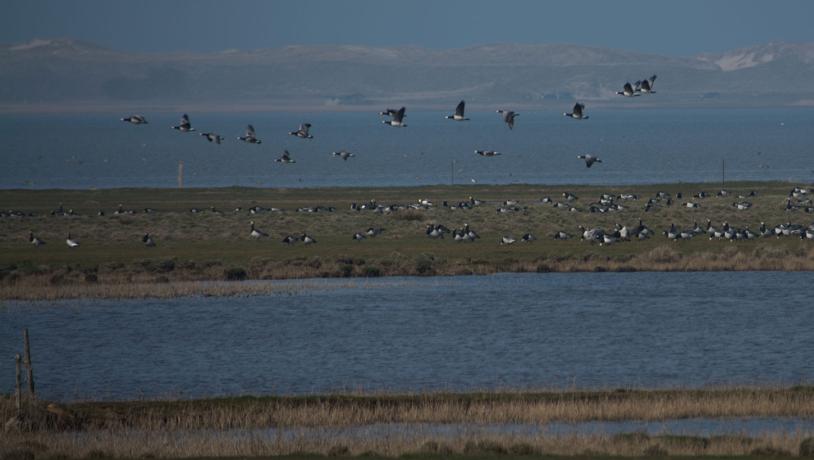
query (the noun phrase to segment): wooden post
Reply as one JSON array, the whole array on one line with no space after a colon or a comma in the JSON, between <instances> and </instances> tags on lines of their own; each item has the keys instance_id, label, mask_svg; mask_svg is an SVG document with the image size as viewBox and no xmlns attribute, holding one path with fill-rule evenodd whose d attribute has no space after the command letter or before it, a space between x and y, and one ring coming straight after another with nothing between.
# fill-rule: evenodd
<instances>
[{"instance_id":1,"label":"wooden post","mask_svg":"<svg viewBox=\"0 0 814 460\"><path fill-rule=\"evenodd\" d=\"M182 189L184 185L184 164L183 160L179 160L178 167L178 189Z\"/></svg>"},{"instance_id":2,"label":"wooden post","mask_svg":"<svg viewBox=\"0 0 814 460\"><path fill-rule=\"evenodd\" d=\"M18 419L22 416L21 387L21 357L19 353L15 355L16 371L16 394L16 411Z\"/></svg>"},{"instance_id":3,"label":"wooden post","mask_svg":"<svg viewBox=\"0 0 814 460\"><path fill-rule=\"evenodd\" d=\"M31 358L30 345L29 335L28 328L24 328L24 363L27 369L28 383L28 389L29 395L32 400L36 398L35 391L35 387L33 373L33 366Z\"/></svg>"}]
</instances>

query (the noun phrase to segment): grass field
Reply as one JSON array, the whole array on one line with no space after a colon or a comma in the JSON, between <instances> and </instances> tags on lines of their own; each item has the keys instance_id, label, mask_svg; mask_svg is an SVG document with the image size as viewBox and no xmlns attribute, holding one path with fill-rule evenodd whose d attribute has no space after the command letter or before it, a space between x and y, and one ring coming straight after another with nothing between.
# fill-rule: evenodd
<instances>
[{"instance_id":1,"label":"grass field","mask_svg":"<svg viewBox=\"0 0 814 460\"><path fill-rule=\"evenodd\" d=\"M769 432L750 437L745 435L695 436L666 433L651 436L641 432L614 434L526 434L490 432L479 429L490 424L544 424L557 421L575 423L588 421L641 420L649 421L699 417L721 419L736 417L814 417L814 387L800 386L791 388L730 388L687 390L632 390L393 394L356 394L285 397L246 397L177 401L78 402L56 406L43 402L27 405L27 429L10 431L0 438L0 451L29 450L38 458L48 458L57 453L77 458L125 458L256 457L288 455L292 458L317 458L325 456L436 458L556 458L563 456L582 458L693 456L756 458L788 457L814 450L811 432ZM425 429L429 426L461 424L472 428L450 435ZM0 415L4 421L14 414L11 398L0 398ZM364 431L365 427L396 426L387 435Z\"/></svg>"},{"instance_id":2,"label":"grass field","mask_svg":"<svg viewBox=\"0 0 814 460\"><path fill-rule=\"evenodd\" d=\"M284 189L223 188L214 189L0 190L0 210L21 210L34 216L0 218L0 298L50 298L90 296L135 297L144 295L231 294L241 292L243 287L214 286L187 282L317 277L480 274L500 272L682 270L814 270L814 242L793 238L769 238L732 242L696 238L689 241L670 242L660 234L673 223L682 229L711 220L718 227L724 220L737 227L756 230L762 221L771 226L787 222L809 225L814 219L814 214L785 210L786 197L795 183L728 183L729 197L714 196L720 186L709 184L683 184L619 187L552 187L519 185L364 188ZM600 245L579 240L577 226L611 228L616 224L636 225L640 219L657 234L649 240ZM468 223L482 238L472 243L427 238L423 231L429 223L455 228ZM626 209L607 213L590 213L587 208L602 194L634 193L639 199L618 202ZM435 206L384 213L350 210L351 203L410 204L429 198ZM659 191L685 194L671 206L661 204L645 213L645 202ZM544 196L561 202L564 190L578 196L572 203L580 212L568 212L540 202ZM306 232L317 239L317 245L285 245L281 241L286 234L299 235ZM531 231L539 240L509 246L497 244L502 235L520 236ZM356 242L351 236L370 227L384 227L382 235ZM441 206L468 200L470 196L486 203L472 209L457 209ZM750 210L738 211L731 203L754 190ZM249 236L249 220L271 236L256 241ZM505 200L518 200L519 212L495 212ZM336 212L297 212L298 207L336 207ZM48 243L37 248L27 242L29 230ZM158 246L146 248L139 238L147 232L154 236ZM60 203L76 213L72 216L51 216ZM282 210L251 215L248 210L252 205ZM64 242L68 231L82 246L70 250ZM551 236L562 229L574 238L566 241L553 240ZM132 215L112 215L118 205L137 211ZM713 197L694 200L691 195L703 189ZM689 209L680 205L688 200L700 203L701 209ZM247 286L249 293L261 289Z\"/></svg>"}]
</instances>

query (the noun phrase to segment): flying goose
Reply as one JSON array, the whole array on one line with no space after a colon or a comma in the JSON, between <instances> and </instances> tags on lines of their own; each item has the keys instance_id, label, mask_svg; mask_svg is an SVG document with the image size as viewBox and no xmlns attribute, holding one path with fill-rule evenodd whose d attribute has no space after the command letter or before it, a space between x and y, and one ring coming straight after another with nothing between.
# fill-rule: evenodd
<instances>
[{"instance_id":1,"label":"flying goose","mask_svg":"<svg viewBox=\"0 0 814 460\"><path fill-rule=\"evenodd\" d=\"M291 158L290 153L286 150L285 149L281 157L275 160L277 162L285 164L289 164L296 163L296 161Z\"/></svg>"},{"instance_id":2,"label":"flying goose","mask_svg":"<svg viewBox=\"0 0 814 460\"><path fill-rule=\"evenodd\" d=\"M200 133L200 137L201 136L205 137L207 141L211 142L215 142L217 144L221 144L222 140L225 138L216 133L211 132L207 132L205 133Z\"/></svg>"},{"instance_id":3,"label":"flying goose","mask_svg":"<svg viewBox=\"0 0 814 460\"><path fill-rule=\"evenodd\" d=\"M470 118L465 118L464 114L465 110L465 101L461 100L457 106L453 115L448 115L444 118L449 119L456 121L468 121Z\"/></svg>"},{"instance_id":4,"label":"flying goose","mask_svg":"<svg viewBox=\"0 0 814 460\"><path fill-rule=\"evenodd\" d=\"M66 243L69 248L75 248L80 246L79 242L73 239L72 238L70 232L67 235L66 239Z\"/></svg>"},{"instance_id":5,"label":"flying goose","mask_svg":"<svg viewBox=\"0 0 814 460\"><path fill-rule=\"evenodd\" d=\"M258 239L262 237L268 237L268 234L262 231L255 228L255 223L254 221L250 221L250 236L253 238Z\"/></svg>"},{"instance_id":6,"label":"flying goose","mask_svg":"<svg viewBox=\"0 0 814 460\"><path fill-rule=\"evenodd\" d=\"M632 97L639 96L640 94L634 90L633 86L628 82L626 82L623 87L623 91L619 91L615 94L626 96L624 97Z\"/></svg>"},{"instance_id":7,"label":"flying goose","mask_svg":"<svg viewBox=\"0 0 814 460\"><path fill-rule=\"evenodd\" d=\"M380 115L383 116L393 117L398 111L397 109L386 108L384 111L380 112Z\"/></svg>"},{"instance_id":8,"label":"flying goose","mask_svg":"<svg viewBox=\"0 0 814 460\"><path fill-rule=\"evenodd\" d=\"M299 138L306 139L313 139L313 136L309 132L309 130L312 125L306 122L300 125L298 130L296 131L289 132L289 135L295 136Z\"/></svg>"},{"instance_id":9,"label":"flying goose","mask_svg":"<svg viewBox=\"0 0 814 460\"><path fill-rule=\"evenodd\" d=\"M510 130L513 129L515 118L517 116L519 116L519 114L513 111L509 110L500 109L496 112L502 114L503 120L508 126Z\"/></svg>"},{"instance_id":10,"label":"flying goose","mask_svg":"<svg viewBox=\"0 0 814 460\"><path fill-rule=\"evenodd\" d=\"M567 112L563 113L564 116L580 120L587 119L590 117L583 114L585 105L581 103L576 103L573 108L573 111L570 113Z\"/></svg>"},{"instance_id":11,"label":"flying goose","mask_svg":"<svg viewBox=\"0 0 814 460\"><path fill-rule=\"evenodd\" d=\"M594 156L589 154L581 154L583 155L578 155L577 158L585 161L586 167L589 168L595 163L602 163L602 160L597 157Z\"/></svg>"},{"instance_id":12,"label":"flying goose","mask_svg":"<svg viewBox=\"0 0 814 460\"><path fill-rule=\"evenodd\" d=\"M342 160L346 161L347 159L355 156L355 154L345 150L341 150L339 151L335 151L331 154L336 157L340 157Z\"/></svg>"},{"instance_id":13,"label":"flying goose","mask_svg":"<svg viewBox=\"0 0 814 460\"><path fill-rule=\"evenodd\" d=\"M135 125L144 124L148 124L148 122L144 116L140 115L133 115L123 118L121 118L121 121L130 123Z\"/></svg>"},{"instance_id":14,"label":"flying goose","mask_svg":"<svg viewBox=\"0 0 814 460\"><path fill-rule=\"evenodd\" d=\"M407 123L404 123L404 119L406 108L402 106L399 110L392 114L392 120L385 120L381 123L394 127L407 127Z\"/></svg>"},{"instance_id":15,"label":"flying goose","mask_svg":"<svg viewBox=\"0 0 814 460\"><path fill-rule=\"evenodd\" d=\"M654 73L649 79L643 80L640 83L640 93L652 94L656 92L653 89L654 83L657 77Z\"/></svg>"},{"instance_id":16,"label":"flying goose","mask_svg":"<svg viewBox=\"0 0 814 460\"><path fill-rule=\"evenodd\" d=\"M155 247L156 245L155 241L149 233L145 233L142 238L142 241L145 246L150 247Z\"/></svg>"},{"instance_id":17,"label":"flying goose","mask_svg":"<svg viewBox=\"0 0 814 460\"><path fill-rule=\"evenodd\" d=\"M490 150L475 150L475 153L481 156L488 157L492 157L501 155L501 153L496 151Z\"/></svg>"},{"instance_id":18,"label":"flying goose","mask_svg":"<svg viewBox=\"0 0 814 460\"><path fill-rule=\"evenodd\" d=\"M255 129L254 129L253 125L249 124L246 129L246 132L244 136L240 136L236 139L249 143L256 144L260 144L263 142L256 137Z\"/></svg>"},{"instance_id":19,"label":"flying goose","mask_svg":"<svg viewBox=\"0 0 814 460\"><path fill-rule=\"evenodd\" d=\"M37 237L33 234L33 231L29 231L29 242L35 246L38 247L46 244L47 243L43 240Z\"/></svg>"},{"instance_id":20,"label":"flying goose","mask_svg":"<svg viewBox=\"0 0 814 460\"><path fill-rule=\"evenodd\" d=\"M181 118L181 121L179 125L175 126L173 126L173 128L182 132L190 132L195 131L195 129L191 127L191 123L190 122L189 117L187 114L183 114Z\"/></svg>"}]
</instances>

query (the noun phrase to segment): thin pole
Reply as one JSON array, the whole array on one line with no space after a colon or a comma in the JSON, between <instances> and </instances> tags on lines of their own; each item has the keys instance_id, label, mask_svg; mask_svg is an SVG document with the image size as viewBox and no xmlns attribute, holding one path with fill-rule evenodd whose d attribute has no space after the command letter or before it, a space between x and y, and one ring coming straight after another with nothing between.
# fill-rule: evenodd
<instances>
[{"instance_id":1,"label":"thin pole","mask_svg":"<svg viewBox=\"0 0 814 460\"><path fill-rule=\"evenodd\" d=\"M30 344L28 328L24 328L24 363L27 369L28 383L28 389L31 399L36 399L35 390L35 385L34 381L32 360L31 359Z\"/></svg>"},{"instance_id":2,"label":"thin pole","mask_svg":"<svg viewBox=\"0 0 814 460\"><path fill-rule=\"evenodd\" d=\"M178 165L178 187L179 189L183 188L184 184L184 164L183 160L179 160Z\"/></svg>"},{"instance_id":3,"label":"thin pole","mask_svg":"<svg viewBox=\"0 0 814 460\"><path fill-rule=\"evenodd\" d=\"M15 378L16 386L16 391L15 393L16 397L16 411L18 419L21 417L22 411L21 392L22 394L21 385L21 357L19 353L15 355L16 373L16 380Z\"/></svg>"}]
</instances>

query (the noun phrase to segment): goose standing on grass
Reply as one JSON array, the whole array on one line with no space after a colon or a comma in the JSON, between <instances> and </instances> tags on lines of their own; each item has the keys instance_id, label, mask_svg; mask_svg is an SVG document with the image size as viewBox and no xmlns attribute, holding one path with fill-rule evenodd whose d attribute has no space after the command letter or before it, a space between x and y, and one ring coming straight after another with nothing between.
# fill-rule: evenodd
<instances>
[{"instance_id":1,"label":"goose standing on grass","mask_svg":"<svg viewBox=\"0 0 814 460\"><path fill-rule=\"evenodd\" d=\"M214 142L219 145L224 139L224 137L216 133L211 132L208 132L204 133L199 134L204 137L207 141L212 142Z\"/></svg>"},{"instance_id":2,"label":"goose standing on grass","mask_svg":"<svg viewBox=\"0 0 814 460\"><path fill-rule=\"evenodd\" d=\"M509 129L512 130L514 125L516 115L519 116L519 114L513 111L509 110L499 109L497 113L501 114L504 122L508 125Z\"/></svg>"},{"instance_id":3,"label":"goose standing on grass","mask_svg":"<svg viewBox=\"0 0 814 460\"><path fill-rule=\"evenodd\" d=\"M627 97L632 97L639 96L640 94L634 90L633 86L628 82L626 82L623 87L623 90L616 93L617 95L621 95Z\"/></svg>"},{"instance_id":4,"label":"goose standing on grass","mask_svg":"<svg viewBox=\"0 0 814 460\"><path fill-rule=\"evenodd\" d=\"M285 149L281 157L275 160L277 162L285 164L292 164L297 162L291 158L290 153L286 150Z\"/></svg>"},{"instance_id":5,"label":"goose standing on grass","mask_svg":"<svg viewBox=\"0 0 814 460\"><path fill-rule=\"evenodd\" d=\"M80 246L79 242L72 238L70 231L67 235L66 239L66 243L69 248L75 248Z\"/></svg>"},{"instance_id":6,"label":"goose standing on grass","mask_svg":"<svg viewBox=\"0 0 814 460\"><path fill-rule=\"evenodd\" d=\"M150 247L155 247L156 245L155 241L149 233L145 233L142 238L142 242L145 246Z\"/></svg>"},{"instance_id":7,"label":"goose standing on grass","mask_svg":"<svg viewBox=\"0 0 814 460\"><path fill-rule=\"evenodd\" d=\"M303 139L313 139L313 136L309 132L311 124L306 122L307 123L302 123L299 127L299 129L295 131L289 132L289 136L290 135Z\"/></svg>"},{"instance_id":8,"label":"goose standing on grass","mask_svg":"<svg viewBox=\"0 0 814 460\"><path fill-rule=\"evenodd\" d=\"M405 114L406 108L402 107L393 114L391 120L386 120L382 121L383 124L388 125L394 127L407 127L407 125L404 121Z\"/></svg>"},{"instance_id":9,"label":"goose standing on grass","mask_svg":"<svg viewBox=\"0 0 814 460\"><path fill-rule=\"evenodd\" d=\"M255 223L254 221L250 221L250 237L257 239L264 237L268 237L268 234L262 231L255 228Z\"/></svg>"},{"instance_id":10,"label":"goose standing on grass","mask_svg":"<svg viewBox=\"0 0 814 460\"><path fill-rule=\"evenodd\" d=\"M502 236L499 242L499 244L504 245L511 245L515 243L516 239L511 236L504 236L506 235Z\"/></svg>"},{"instance_id":11,"label":"goose standing on grass","mask_svg":"<svg viewBox=\"0 0 814 460\"><path fill-rule=\"evenodd\" d=\"M306 245L313 244L317 243L317 240L311 236L306 233L303 233L300 238L301 241Z\"/></svg>"},{"instance_id":12,"label":"goose standing on grass","mask_svg":"<svg viewBox=\"0 0 814 460\"><path fill-rule=\"evenodd\" d=\"M191 132L195 130L191 125L189 117L185 112L181 118L180 124L171 128L183 132Z\"/></svg>"},{"instance_id":13,"label":"goose standing on grass","mask_svg":"<svg viewBox=\"0 0 814 460\"><path fill-rule=\"evenodd\" d=\"M461 100L457 106L453 115L446 115L446 119L457 121L467 121L470 119L465 117L464 113L465 111L465 101Z\"/></svg>"},{"instance_id":14,"label":"goose standing on grass","mask_svg":"<svg viewBox=\"0 0 814 460\"><path fill-rule=\"evenodd\" d=\"M332 154L333 156L338 157L345 161L346 161L350 158L355 156L354 154L348 151L344 150L339 150L341 151L334 151Z\"/></svg>"},{"instance_id":15,"label":"goose standing on grass","mask_svg":"<svg viewBox=\"0 0 814 460\"><path fill-rule=\"evenodd\" d=\"M649 79L643 80L639 82L640 86L640 92L647 94L654 94L655 90L653 89L654 83L657 77L654 73Z\"/></svg>"},{"instance_id":16,"label":"goose standing on grass","mask_svg":"<svg viewBox=\"0 0 814 460\"><path fill-rule=\"evenodd\" d=\"M578 155L577 158L585 161L586 168L590 168L594 163L602 163L602 160L597 157L594 156L589 154L584 154L582 155Z\"/></svg>"},{"instance_id":17,"label":"goose standing on grass","mask_svg":"<svg viewBox=\"0 0 814 460\"><path fill-rule=\"evenodd\" d=\"M475 150L475 153L481 156L488 157L492 157L501 155L501 153L496 151L490 150Z\"/></svg>"},{"instance_id":18,"label":"goose standing on grass","mask_svg":"<svg viewBox=\"0 0 814 460\"><path fill-rule=\"evenodd\" d=\"M246 129L245 136L240 136L236 139L249 143L254 144L261 144L262 141L256 137L255 129L254 129L253 125L249 124Z\"/></svg>"},{"instance_id":19,"label":"goose standing on grass","mask_svg":"<svg viewBox=\"0 0 814 460\"><path fill-rule=\"evenodd\" d=\"M579 102L575 104L571 113L567 112L563 113L564 116L579 120L589 119L589 116L585 115L584 114L585 105Z\"/></svg>"},{"instance_id":20,"label":"goose standing on grass","mask_svg":"<svg viewBox=\"0 0 814 460\"><path fill-rule=\"evenodd\" d=\"M140 115L133 115L123 118L121 118L121 121L130 123L136 125L144 124L148 124L148 122L144 116Z\"/></svg>"},{"instance_id":21,"label":"goose standing on grass","mask_svg":"<svg viewBox=\"0 0 814 460\"><path fill-rule=\"evenodd\" d=\"M46 244L47 243L43 240L37 237L33 234L33 231L29 231L29 242L35 246L38 247Z\"/></svg>"}]
</instances>

